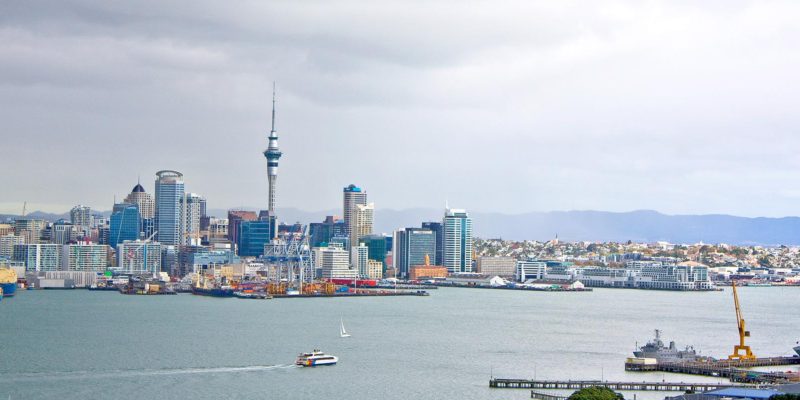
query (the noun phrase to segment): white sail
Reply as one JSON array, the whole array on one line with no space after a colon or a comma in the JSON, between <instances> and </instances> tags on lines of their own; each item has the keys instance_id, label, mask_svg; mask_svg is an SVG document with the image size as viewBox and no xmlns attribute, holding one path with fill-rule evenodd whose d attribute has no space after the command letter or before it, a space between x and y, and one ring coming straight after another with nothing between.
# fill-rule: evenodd
<instances>
[{"instance_id":1,"label":"white sail","mask_svg":"<svg viewBox=\"0 0 800 400\"><path fill-rule=\"evenodd\" d=\"M351 335L347 333L343 323L343 320L340 319L340 337L350 337Z\"/></svg>"}]
</instances>

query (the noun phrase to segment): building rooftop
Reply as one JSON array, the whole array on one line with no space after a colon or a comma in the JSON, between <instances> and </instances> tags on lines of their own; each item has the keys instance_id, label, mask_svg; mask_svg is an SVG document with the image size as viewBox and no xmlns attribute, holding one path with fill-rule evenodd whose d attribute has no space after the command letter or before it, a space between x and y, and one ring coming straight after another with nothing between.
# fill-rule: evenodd
<instances>
[{"instance_id":1,"label":"building rooftop","mask_svg":"<svg viewBox=\"0 0 800 400\"><path fill-rule=\"evenodd\" d=\"M145 191L145 190L138 182L137 185L133 187L132 193L144 193Z\"/></svg>"},{"instance_id":2,"label":"building rooftop","mask_svg":"<svg viewBox=\"0 0 800 400\"><path fill-rule=\"evenodd\" d=\"M723 397L745 399L743 398L756 399L768 399L774 395L784 393L771 389L756 389L734 388L727 388L723 389L702 393L706 396Z\"/></svg>"}]
</instances>

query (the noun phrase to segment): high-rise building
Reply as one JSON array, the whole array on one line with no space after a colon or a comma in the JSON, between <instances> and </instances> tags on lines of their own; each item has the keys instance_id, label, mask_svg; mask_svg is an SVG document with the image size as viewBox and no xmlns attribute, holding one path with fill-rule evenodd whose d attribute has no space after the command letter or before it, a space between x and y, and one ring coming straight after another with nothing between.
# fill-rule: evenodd
<instances>
[{"instance_id":1,"label":"high-rise building","mask_svg":"<svg viewBox=\"0 0 800 400\"><path fill-rule=\"evenodd\" d=\"M435 255L431 255L431 261L436 265L443 265L443 252L444 248L443 241L444 236L443 233L443 227L441 222L422 222L422 228L431 230L435 236L436 246L436 250Z\"/></svg>"},{"instance_id":2,"label":"high-rise building","mask_svg":"<svg viewBox=\"0 0 800 400\"><path fill-rule=\"evenodd\" d=\"M134 204L138 206L141 218L144 219L153 219L155 214L155 203L151 195L146 192L139 182L134 187L131 192L124 200L125 203Z\"/></svg>"},{"instance_id":3,"label":"high-rise building","mask_svg":"<svg viewBox=\"0 0 800 400\"><path fill-rule=\"evenodd\" d=\"M51 231L51 243L62 244L66 244L72 241L73 235L73 224L66 221L62 219L52 224Z\"/></svg>"},{"instance_id":4,"label":"high-rise building","mask_svg":"<svg viewBox=\"0 0 800 400\"><path fill-rule=\"evenodd\" d=\"M453 209L448 208L445 213L443 221L443 266L447 267L450 273L455 273L472 272L472 221L465 210Z\"/></svg>"},{"instance_id":5,"label":"high-rise building","mask_svg":"<svg viewBox=\"0 0 800 400\"><path fill-rule=\"evenodd\" d=\"M103 272L108 268L108 246L104 245L82 243L80 244L68 244L62 246L61 265L61 270L66 271Z\"/></svg>"},{"instance_id":6,"label":"high-rise building","mask_svg":"<svg viewBox=\"0 0 800 400\"><path fill-rule=\"evenodd\" d=\"M353 184L351 184L343 189L343 213L346 232L347 236L352 238L351 234L352 230L354 215L355 214L357 205L367 205L367 192L358 187ZM357 241L350 240L352 244L357 245Z\"/></svg>"},{"instance_id":7,"label":"high-rise building","mask_svg":"<svg viewBox=\"0 0 800 400\"><path fill-rule=\"evenodd\" d=\"M394 237L394 246L393 255L394 265L399 276L406 278L410 277L411 266L424 265L427 256L432 260L436 250L436 237L433 231L429 229L411 227L396 231Z\"/></svg>"},{"instance_id":8,"label":"high-rise building","mask_svg":"<svg viewBox=\"0 0 800 400\"><path fill-rule=\"evenodd\" d=\"M9 260L13 258L14 252L14 246L18 245L25 244L25 237L12 234L8 234L0 236L0 259L5 259Z\"/></svg>"},{"instance_id":9,"label":"high-rise building","mask_svg":"<svg viewBox=\"0 0 800 400\"><path fill-rule=\"evenodd\" d=\"M369 249L364 243L361 243L357 246L352 246L351 251L350 258L351 266L358 274L358 276L364 278L368 276L368 263L369 259L368 255Z\"/></svg>"},{"instance_id":10,"label":"high-rise building","mask_svg":"<svg viewBox=\"0 0 800 400\"><path fill-rule=\"evenodd\" d=\"M275 216L276 188L278 169L278 162L282 154L279 149L278 142L278 136L275 127L275 89L273 85L272 127L268 139L268 147L263 153L268 163L268 210L271 215Z\"/></svg>"},{"instance_id":11,"label":"high-rise building","mask_svg":"<svg viewBox=\"0 0 800 400\"><path fill-rule=\"evenodd\" d=\"M120 203L114 205L110 219L109 236L109 240L108 244L115 249L118 243L127 240L137 240L141 231L141 221L139 214L138 206L134 204L124 203Z\"/></svg>"},{"instance_id":12,"label":"high-rise building","mask_svg":"<svg viewBox=\"0 0 800 400\"><path fill-rule=\"evenodd\" d=\"M184 217L185 237L184 244L189 245L200 245L200 221L203 216L205 205L205 199L195 193L187 193L184 204Z\"/></svg>"},{"instance_id":13,"label":"high-rise building","mask_svg":"<svg viewBox=\"0 0 800 400\"><path fill-rule=\"evenodd\" d=\"M386 246L387 241L385 236L376 234L364 235L359 240L358 245L364 244L368 249L368 259L381 262L382 266L382 273L385 266L386 257L389 249Z\"/></svg>"},{"instance_id":14,"label":"high-rise building","mask_svg":"<svg viewBox=\"0 0 800 400\"><path fill-rule=\"evenodd\" d=\"M70 210L70 218L72 225L79 226L87 227L91 226L92 219L91 208L87 206L77 205Z\"/></svg>"},{"instance_id":15,"label":"high-rise building","mask_svg":"<svg viewBox=\"0 0 800 400\"><path fill-rule=\"evenodd\" d=\"M56 244L27 244L15 245L13 260L25 263L26 271L32 272L51 271L58 271L61 266L61 249L62 245Z\"/></svg>"},{"instance_id":16,"label":"high-rise building","mask_svg":"<svg viewBox=\"0 0 800 400\"><path fill-rule=\"evenodd\" d=\"M16 235L25 237L25 242L29 244L34 244L39 243L43 232L47 226L46 221L33 219L17 219L15 222L15 231Z\"/></svg>"},{"instance_id":17,"label":"high-rise building","mask_svg":"<svg viewBox=\"0 0 800 400\"><path fill-rule=\"evenodd\" d=\"M155 188L155 228L159 242L165 245L179 245L183 243L184 230L183 227L183 203L185 199L184 184L183 175L177 171L163 170L156 173Z\"/></svg>"},{"instance_id":18,"label":"high-rise building","mask_svg":"<svg viewBox=\"0 0 800 400\"><path fill-rule=\"evenodd\" d=\"M323 246L330 242L333 237L343 237L347 236L346 227L344 221L338 219L334 216L327 216L323 222L319 223L309 223L309 229L310 243L311 247L318 247Z\"/></svg>"},{"instance_id":19,"label":"high-rise building","mask_svg":"<svg viewBox=\"0 0 800 400\"><path fill-rule=\"evenodd\" d=\"M321 269L321 273L322 277L327 279L338 278L355 278L357 275L357 270L350 268L349 256L348 251L338 247L327 247L321 249L320 254L322 268Z\"/></svg>"},{"instance_id":20,"label":"high-rise building","mask_svg":"<svg viewBox=\"0 0 800 400\"><path fill-rule=\"evenodd\" d=\"M243 221L254 221L258 219L258 214L252 211L234 210L228 210L228 239L233 243L238 243L238 228L239 224Z\"/></svg>"},{"instance_id":21,"label":"high-rise building","mask_svg":"<svg viewBox=\"0 0 800 400\"><path fill-rule=\"evenodd\" d=\"M360 238L372 234L373 230L374 203L371 203L366 205L356 204L351 217L350 234L350 240L351 246L357 246Z\"/></svg>"},{"instance_id":22,"label":"high-rise building","mask_svg":"<svg viewBox=\"0 0 800 400\"><path fill-rule=\"evenodd\" d=\"M141 273L155 273L160 272L161 266L161 257L162 255L160 243L154 242L136 241L125 241L117 245L117 269L122 272L134 274Z\"/></svg>"},{"instance_id":23,"label":"high-rise building","mask_svg":"<svg viewBox=\"0 0 800 400\"><path fill-rule=\"evenodd\" d=\"M264 254L264 247L270 240L272 236L270 230L270 221L241 221L238 226L237 245L239 256L246 256L257 257Z\"/></svg>"}]
</instances>

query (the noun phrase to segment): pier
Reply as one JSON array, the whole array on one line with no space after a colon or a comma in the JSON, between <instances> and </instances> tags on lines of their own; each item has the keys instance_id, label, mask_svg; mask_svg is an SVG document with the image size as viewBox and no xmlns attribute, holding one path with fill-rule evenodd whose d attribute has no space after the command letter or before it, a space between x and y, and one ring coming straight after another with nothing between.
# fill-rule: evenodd
<instances>
[{"instance_id":1,"label":"pier","mask_svg":"<svg viewBox=\"0 0 800 400\"><path fill-rule=\"evenodd\" d=\"M664 362L653 364L644 364L625 362L625 371L648 372L666 372L708 376L727 378L732 382L759 384L768 384L792 382L800 380L800 374L787 372L767 372L753 371L746 369L756 367L796 365L800 364L800 357L771 357L749 360L721 360L702 362Z\"/></svg>"},{"instance_id":2,"label":"pier","mask_svg":"<svg viewBox=\"0 0 800 400\"><path fill-rule=\"evenodd\" d=\"M492 388L517 389L555 389L578 390L591 387L606 387L613 390L634 391L687 391L698 392L733 387L741 387L750 388L754 386L719 383L664 382L622 382L591 380L569 380L565 381L551 380L537 380L515 379L491 378L489 385ZM534 391L531 397L546 400L555 400L542 397L534 397Z\"/></svg>"}]
</instances>

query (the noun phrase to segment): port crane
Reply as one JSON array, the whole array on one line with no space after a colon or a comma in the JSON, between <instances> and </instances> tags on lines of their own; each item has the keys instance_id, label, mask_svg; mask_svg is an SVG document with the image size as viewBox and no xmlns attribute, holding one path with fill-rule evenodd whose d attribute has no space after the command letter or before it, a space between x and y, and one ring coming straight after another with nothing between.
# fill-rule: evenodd
<instances>
[{"instance_id":1,"label":"port crane","mask_svg":"<svg viewBox=\"0 0 800 400\"><path fill-rule=\"evenodd\" d=\"M742 360L749 360L757 358L752 352L750 347L745 344L745 338L750 336L750 332L746 330L745 321L742 316L735 280L732 280L732 288L734 299L735 308L738 326L739 344L734 346L734 350L732 354L728 356L729 361L735 359Z\"/></svg>"}]
</instances>

